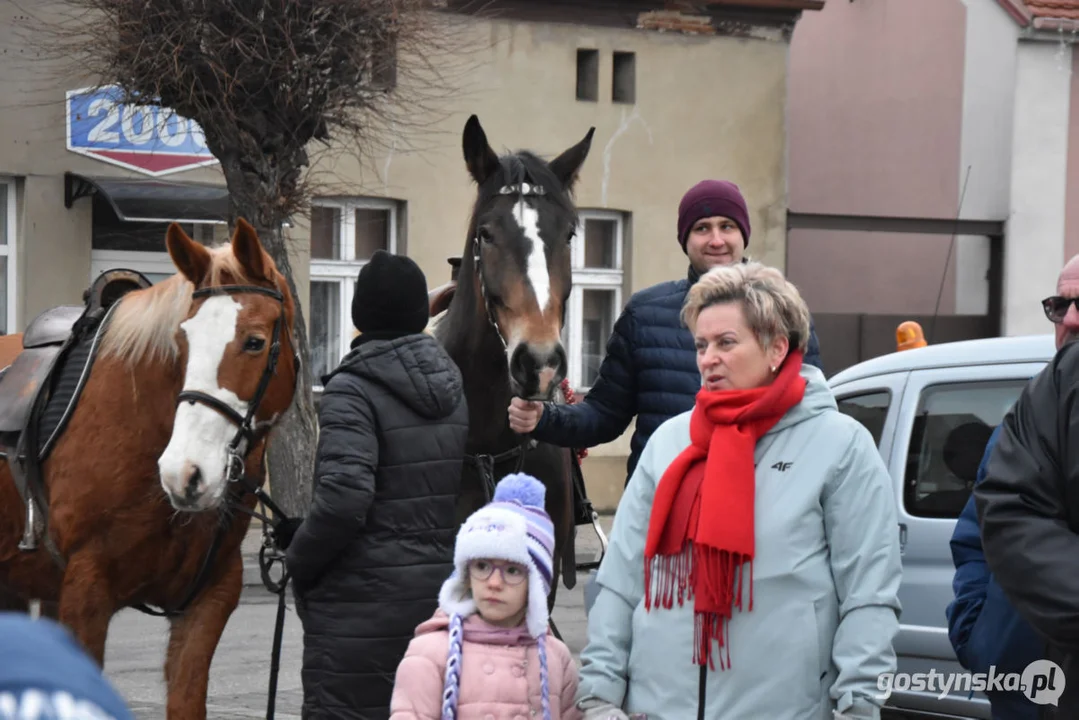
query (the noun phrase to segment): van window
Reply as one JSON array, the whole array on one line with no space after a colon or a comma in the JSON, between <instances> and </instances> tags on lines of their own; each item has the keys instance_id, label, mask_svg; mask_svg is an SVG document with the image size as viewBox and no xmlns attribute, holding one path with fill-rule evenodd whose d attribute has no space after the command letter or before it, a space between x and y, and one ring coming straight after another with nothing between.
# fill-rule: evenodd
<instances>
[{"instance_id":1,"label":"van window","mask_svg":"<svg viewBox=\"0 0 1079 720\"><path fill-rule=\"evenodd\" d=\"M922 392L912 430L906 465L904 503L908 513L914 516L945 518L957 518L969 498L985 448L993 431L1016 400L1026 384L1026 380L952 383L926 387Z\"/></svg>"},{"instance_id":2,"label":"van window","mask_svg":"<svg viewBox=\"0 0 1079 720\"><path fill-rule=\"evenodd\" d=\"M887 390L880 390L837 398L837 403L839 411L856 419L868 429L879 448L885 422L887 418L891 400L891 392Z\"/></svg>"}]
</instances>

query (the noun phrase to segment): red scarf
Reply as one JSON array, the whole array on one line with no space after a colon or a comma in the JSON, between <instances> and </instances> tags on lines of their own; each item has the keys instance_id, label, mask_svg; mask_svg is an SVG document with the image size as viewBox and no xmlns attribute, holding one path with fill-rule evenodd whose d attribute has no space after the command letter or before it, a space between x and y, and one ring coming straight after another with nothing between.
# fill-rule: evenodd
<instances>
[{"instance_id":1,"label":"red scarf","mask_svg":"<svg viewBox=\"0 0 1079 720\"><path fill-rule=\"evenodd\" d=\"M724 631L735 606L742 610L743 565L750 564L749 610L752 610L752 560L754 555L755 443L792 407L802 400L807 382L800 375L803 354L797 350L789 355L773 383L749 390L699 391L690 423L691 444L670 464L659 482L653 502L645 550L645 601L647 611L654 604L670 609L676 595L680 607L686 597L694 597L695 637L694 663L713 667L712 642L725 646ZM658 572L662 579L653 596L652 577ZM728 645L726 666L731 665Z\"/></svg>"}]
</instances>

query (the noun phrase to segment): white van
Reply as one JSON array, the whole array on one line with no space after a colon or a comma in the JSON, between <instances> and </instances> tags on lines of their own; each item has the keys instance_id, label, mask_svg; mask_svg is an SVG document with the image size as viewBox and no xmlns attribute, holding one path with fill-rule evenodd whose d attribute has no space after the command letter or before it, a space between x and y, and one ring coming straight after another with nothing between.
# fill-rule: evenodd
<instances>
[{"instance_id":1,"label":"white van","mask_svg":"<svg viewBox=\"0 0 1079 720\"><path fill-rule=\"evenodd\" d=\"M870 430L893 479L898 507L903 566L901 630L895 644L901 673L963 673L948 639L946 608L953 598L952 583L954 568L949 544L957 518L967 502L988 438L1026 385L1056 354L1053 335L995 338L933 345L874 358L840 372L828 380L841 411L858 419ZM991 718L988 701L981 692L953 691L942 700L937 693L895 690L887 705L905 711L902 717L918 717L917 712L931 713L936 718Z\"/></svg>"}]
</instances>

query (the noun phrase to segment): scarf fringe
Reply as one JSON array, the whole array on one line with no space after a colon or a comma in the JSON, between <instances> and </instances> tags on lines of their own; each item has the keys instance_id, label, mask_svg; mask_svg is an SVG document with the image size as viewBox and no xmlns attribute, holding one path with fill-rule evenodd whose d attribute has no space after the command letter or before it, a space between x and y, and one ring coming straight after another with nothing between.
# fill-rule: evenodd
<instances>
[{"instance_id":1,"label":"scarf fringe","mask_svg":"<svg viewBox=\"0 0 1079 720\"><path fill-rule=\"evenodd\" d=\"M678 554L649 557L645 564L645 611L651 611L653 606L671 610L675 601L682 606L687 599L694 599L695 646L693 662L698 665L707 664L714 671L713 644L726 650L726 658L720 657L720 667L725 670L731 667L729 640L729 622L735 607L740 611L753 611L753 570L752 555L702 546L696 549L691 541ZM749 568L748 587L748 606L743 609L743 594L747 581L745 570ZM696 587L700 593L695 596L692 589ZM658 573L659 583L654 582Z\"/></svg>"}]
</instances>

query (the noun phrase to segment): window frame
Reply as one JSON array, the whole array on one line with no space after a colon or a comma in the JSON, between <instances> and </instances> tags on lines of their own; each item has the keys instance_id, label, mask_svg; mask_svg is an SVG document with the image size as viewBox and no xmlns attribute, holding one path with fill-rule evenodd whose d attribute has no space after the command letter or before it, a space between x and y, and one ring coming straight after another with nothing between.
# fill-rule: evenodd
<instances>
[{"instance_id":1,"label":"window frame","mask_svg":"<svg viewBox=\"0 0 1079 720\"><path fill-rule=\"evenodd\" d=\"M133 270L145 274L162 274L170 277L179 272L167 251L154 252L146 251L96 249L91 248L90 282L92 283L101 273L111 269L122 268ZM192 239L203 244L212 241L212 236L218 225L226 225L221 222L206 221L193 223L183 222L183 225L192 224L196 227ZM199 228L211 228L208 238L206 229Z\"/></svg>"},{"instance_id":2,"label":"window frame","mask_svg":"<svg viewBox=\"0 0 1079 720\"><path fill-rule=\"evenodd\" d=\"M307 246L309 257L309 286L317 282L336 283L339 287L339 338L341 350L348 348L355 334L351 318L351 307L355 283L359 271L367 264L368 260L355 258L355 209L385 210L389 212L388 231L389 237L387 251L396 255L400 246L399 230L401 210L397 201L388 198L366 197L326 197L312 199L311 206L335 208L341 211L339 230L340 259L310 258L311 238L309 233ZM313 374L312 387L315 392L321 391L323 387L318 376ZM310 292L309 288L308 306L310 306Z\"/></svg>"},{"instance_id":3,"label":"window frame","mask_svg":"<svg viewBox=\"0 0 1079 720\"><path fill-rule=\"evenodd\" d=\"M578 223L571 247L572 287L567 309L565 330L563 340L567 350L569 382L575 393L586 393L592 388L583 384L583 293L588 290L613 291L612 308L612 329L623 307L625 234L626 214L618 211L598 209L578 209ZM614 253L614 268L590 268L585 266L585 225L588 220L611 221L615 222ZM607 338L602 339L604 356Z\"/></svg>"},{"instance_id":4,"label":"window frame","mask_svg":"<svg viewBox=\"0 0 1079 720\"><path fill-rule=\"evenodd\" d=\"M1011 405L1001 413L1001 421L1019 397L1029 380L1019 377L989 378L928 382L917 389L917 394L912 399L914 414L902 457L903 465L901 502L905 513L912 518L956 520L969 498L969 492L954 513L949 510L933 510L922 507L925 499L919 500L916 494L922 481L926 479L921 477L920 467L924 461L925 427L930 417L925 407L932 397L939 394L950 394L960 392L975 393L988 388L996 389L1006 387L1016 392ZM913 475L911 471L915 452L917 456L917 468ZM990 432L997 424L986 424ZM952 470L948 467L948 472L953 475ZM944 444L939 449L943 453Z\"/></svg>"},{"instance_id":5,"label":"window frame","mask_svg":"<svg viewBox=\"0 0 1079 720\"><path fill-rule=\"evenodd\" d=\"M890 420L894 414L894 407L896 399L893 389L885 386L874 389L870 388L862 389L835 395L835 400L839 412L858 421L871 434L878 449L883 445ZM843 411L844 404L864 397L883 395L886 400L883 419L878 436L858 418Z\"/></svg>"},{"instance_id":6,"label":"window frame","mask_svg":"<svg viewBox=\"0 0 1079 720\"><path fill-rule=\"evenodd\" d=\"M136 271L145 274L164 274L170 276L176 274L177 270L168 253L162 253L135 251L105 250L92 250L91 265L91 282L104 272L111 269L124 268Z\"/></svg>"},{"instance_id":7,"label":"window frame","mask_svg":"<svg viewBox=\"0 0 1079 720\"><path fill-rule=\"evenodd\" d=\"M6 191L7 212L2 220L5 224L6 238L6 243L0 247L0 256L6 257L6 275L5 279L6 301L5 334L12 334L16 332L17 320L18 274L17 270L18 258L17 212L16 207L17 195L15 178L8 176L0 176L0 183L6 186Z\"/></svg>"}]
</instances>

